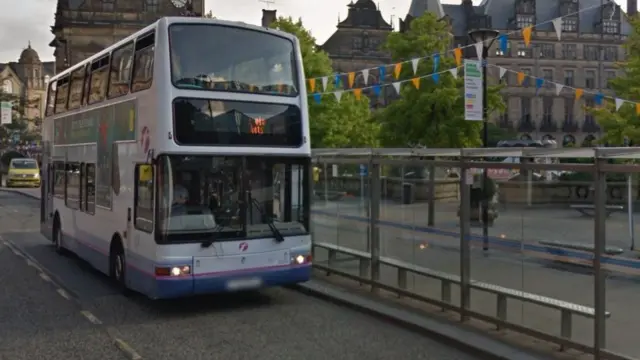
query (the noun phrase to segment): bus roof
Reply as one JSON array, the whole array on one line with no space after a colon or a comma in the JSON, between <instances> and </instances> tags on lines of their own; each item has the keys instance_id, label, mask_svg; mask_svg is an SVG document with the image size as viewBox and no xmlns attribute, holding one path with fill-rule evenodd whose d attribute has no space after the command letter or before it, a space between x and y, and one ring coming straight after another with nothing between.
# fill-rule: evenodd
<instances>
[{"instance_id":1,"label":"bus roof","mask_svg":"<svg viewBox=\"0 0 640 360\"><path fill-rule=\"evenodd\" d=\"M269 33L282 37L295 42L297 37L289 33L278 30L272 29L237 21L231 21L207 18L193 17L163 17L142 29L115 43L103 50L53 76L49 81L52 82L67 75L91 62L111 53L114 50L160 26L164 28L176 23L183 24L208 24L242 28L257 31Z\"/></svg>"}]
</instances>

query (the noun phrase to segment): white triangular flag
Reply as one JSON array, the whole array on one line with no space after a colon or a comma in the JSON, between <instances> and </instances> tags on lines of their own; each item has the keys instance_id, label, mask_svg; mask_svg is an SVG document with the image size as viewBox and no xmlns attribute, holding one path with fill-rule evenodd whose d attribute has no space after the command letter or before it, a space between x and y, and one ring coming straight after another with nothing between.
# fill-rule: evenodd
<instances>
[{"instance_id":1,"label":"white triangular flag","mask_svg":"<svg viewBox=\"0 0 640 360\"><path fill-rule=\"evenodd\" d=\"M324 76L326 77L322 77L321 82L322 80L323 91L327 91L328 83L328 77Z\"/></svg>"},{"instance_id":2,"label":"white triangular flag","mask_svg":"<svg viewBox=\"0 0 640 360\"><path fill-rule=\"evenodd\" d=\"M449 71L454 78L457 78L458 74L458 68L453 68L449 70Z\"/></svg>"},{"instance_id":3,"label":"white triangular flag","mask_svg":"<svg viewBox=\"0 0 640 360\"><path fill-rule=\"evenodd\" d=\"M562 40L561 39L562 31L563 20L562 17L558 17L558 18L552 20L553 25L557 35L558 41Z\"/></svg>"},{"instance_id":4,"label":"white triangular flag","mask_svg":"<svg viewBox=\"0 0 640 360\"><path fill-rule=\"evenodd\" d=\"M507 69L502 67L499 67L499 79L502 79L506 73L507 71Z\"/></svg>"},{"instance_id":5,"label":"white triangular flag","mask_svg":"<svg viewBox=\"0 0 640 360\"><path fill-rule=\"evenodd\" d=\"M556 91L556 96L559 96L564 86L564 85L559 83L555 83Z\"/></svg>"},{"instance_id":6,"label":"white triangular flag","mask_svg":"<svg viewBox=\"0 0 640 360\"><path fill-rule=\"evenodd\" d=\"M398 95L400 95L400 90L401 82L395 82L393 83L392 84L392 85Z\"/></svg>"},{"instance_id":7,"label":"white triangular flag","mask_svg":"<svg viewBox=\"0 0 640 360\"><path fill-rule=\"evenodd\" d=\"M363 70L362 71L363 78L364 82L364 85L367 86L368 84L369 73L369 69L365 69Z\"/></svg>"},{"instance_id":8,"label":"white triangular flag","mask_svg":"<svg viewBox=\"0 0 640 360\"><path fill-rule=\"evenodd\" d=\"M335 92L334 93L334 94L338 102L342 101L341 100L341 96L342 98L343 91L337 91Z\"/></svg>"},{"instance_id":9,"label":"white triangular flag","mask_svg":"<svg viewBox=\"0 0 640 360\"><path fill-rule=\"evenodd\" d=\"M482 60L482 53L484 44L482 41L474 44L477 55L478 60Z\"/></svg>"},{"instance_id":10,"label":"white triangular flag","mask_svg":"<svg viewBox=\"0 0 640 360\"><path fill-rule=\"evenodd\" d=\"M411 60L412 64L413 74L415 75L417 72L418 66L420 59L421 58L416 58Z\"/></svg>"},{"instance_id":11,"label":"white triangular flag","mask_svg":"<svg viewBox=\"0 0 640 360\"><path fill-rule=\"evenodd\" d=\"M615 101L615 106L617 112L620 108L625 102L625 100L618 98L616 98Z\"/></svg>"}]
</instances>

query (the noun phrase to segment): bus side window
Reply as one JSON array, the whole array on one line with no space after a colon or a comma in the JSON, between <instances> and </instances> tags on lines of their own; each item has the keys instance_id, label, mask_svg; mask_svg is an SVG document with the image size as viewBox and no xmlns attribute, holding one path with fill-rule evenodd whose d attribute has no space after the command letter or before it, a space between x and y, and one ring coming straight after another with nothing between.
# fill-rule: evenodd
<instances>
[{"instance_id":1,"label":"bus side window","mask_svg":"<svg viewBox=\"0 0 640 360\"><path fill-rule=\"evenodd\" d=\"M66 163L65 196L65 204L68 208L75 209L79 209L79 193L80 189L79 174L79 163Z\"/></svg>"},{"instance_id":2,"label":"bus side window","mask_svg":"<svg viewBox=\"0 0 640 360\"><path fill-rule=\"evenodd\" d=\"M64 162L59 162L54 162L54 196L60 198L64 198L65 186L65 167Z\"/></svg>"},{"instance_id":3,"label":"bus side window","mask_svg":"<svg viewBox=\"0 0 640 360\"><path fill-rule=\"evenodd\" d=\"M56 114L66 112L68 103L69 83L69 76L65 76L57 81L57 87L55 105L55 110L54 108Z\"/></svg>"},{"instance_id":4,"label":"bus side window","mask_svg":"<svg viewBox=\"0 0 640 360\"><path fill-rule=\"evenodd\" d=\"M133 73L131 91L134 92L145 90L151 87L153 76L154 57L155 45L155 32L139 37L136 41L135 48Z\"/></svg>"},{"instance_id":5,"label":"bus side window","mask_svg":"<svg viewBox=\"0 0 640 360\"><path fill-rule=\"evenodd\" d=\"M85 213L93 215L95 212L95 164L88 163L85 165L85 169L84 183L83 185L84 189Z\"/></svg>"},{"instance_id":6,"label":"bus side window","mask_svg":"<svg viewBox=\"0 0 640 360\"><path fill-rule=\"evenodd\" d=\"M152 165L146 164L137 164L135 170L134 181L135 185L134 192L134 226L136 229L150 233L153 231L153 215L154 193L154 170Z\"/></svg>"},{"instance_id":7,"label":"bus side window","mask_svg":"<svg viewBox=\"0 0 640 360\"><path fill-rule=\"evenodd\" d=\"M46 116L50 116L54 114L55 103L56 97L56 81L49 82L47 98L46 111Z\"/></svg>"},{"instance_id":8,"label":"bus side window","mask_svg":"<svg viewBox=\"0 0 640 360\"><path fill-rule=\"evenodd\" d=\"M129 87L131 75L131 69L134 46L133 42L130 43L118 49L113 51L111 61L111 67L108 93L107 95L109 99L125 95L129 92Z\"/></svg>"},{"instance_id":9,"label":"bus side window","mask_svg":"<svg viewBox=\"0 0 640 360\"><path fill-rule=\"evenodd\" d=\"M109 65L109 55L107 55L95 61L91 64L91 68L90 91L88 103L93 104L103 101L105 99L107 90L108 83Z\"/></svg>"},{"instance_id":10,"label":"bus side window","mask_svg":"<svg viewBox=\"0 0 640 360\"><path fill-rule=\"evenodd\" d=\"M69 110L78 109L82 104L82 93L84 86L85 69L83 67L72 72L71 77L71 81L69 95Z\"/></svg>"}]
</instances>

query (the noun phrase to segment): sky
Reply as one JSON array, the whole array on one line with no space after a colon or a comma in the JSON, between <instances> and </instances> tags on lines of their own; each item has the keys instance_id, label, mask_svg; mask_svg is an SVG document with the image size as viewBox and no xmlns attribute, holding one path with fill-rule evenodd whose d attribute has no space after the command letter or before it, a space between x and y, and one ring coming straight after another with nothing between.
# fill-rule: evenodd
<instances>
[{"instance_id":1,"label":"sky","mask_svg":"<svg viewBox=\"0 0 640 360\"><path fill-rule=\"evenodd\" d=\"M279 16L291 16L295 18L301 18L306 28L311 30L318 43L323 43L335 30L338 18L345 19L347 12L347 6L350 0L324 0L320 1L306 0L266 0L273 3L268 4L259 0L206 0L206 9L213 11L216 17L227 20L242 21L248 23L259 24L261 19L261 10L267 8L278 10ZM0 13L0 62L17 61L21 51L30 44L39 54L42 61L49 61L53 59L53 49L48 46L53 37L50 31L50 27L53 23L56 4L56 0L0 0L0 8L6 9ZM398 17L404 18L412 0L378 0L379 7L382 11L383 17L389 21L393 18L394 26L397 26ZM460 0L443 0L443 3L460 3ZM481 0L473 0L477 4Z\"/></svg>"}]
</instances>

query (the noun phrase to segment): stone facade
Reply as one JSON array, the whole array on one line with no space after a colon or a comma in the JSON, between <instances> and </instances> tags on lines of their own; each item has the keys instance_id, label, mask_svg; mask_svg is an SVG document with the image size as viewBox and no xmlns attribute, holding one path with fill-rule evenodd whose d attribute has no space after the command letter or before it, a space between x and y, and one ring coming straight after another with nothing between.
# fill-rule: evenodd
<instances>
[{"instance_id":1,"label":"stone facade","mask_svg":"<svg viewBox=\"0 0 640 360\"><path fill-rule=\"evenodd\" d=\"M44 117L47 79L54 74L54 66L53 62L42 62L39 57L38 53L29 45L21 52L18 62L0 63L0 83L3 92L12 94L20 98L24 111L23 117L28 120L42 119ZM33 129L35 122L30 122L29 126Z\"/></svg>"},{"instance_id":2,"label":"stone facade","mask_svg":"<svg viewBox=\"0 0 640 360\"><path fill-rule=\"evenodd\" d=\"M428 11L450 22L455 46L472 44L467 34L471 29L488 28L511 34L508 51L504 54L495 42L489 54L489 62L516 71L523 71L534 76L590 92L613 96L613 92L608 87L608 80L619 75L614 63L625 58L622 45L631 29L626 16L614 2L601 2L597 0L498 0L486 1L475 7L470 0L463 0L460 5L443 4L438 0L413 0L408 15L401 23L401 29L406 28L412 19ZM512 74L503 80L506 87L503 93L509 109L503 114L493 114L492 120L501 126L519 131L521 138L542 139L557 139L559 143L588 144L590 140L597 139L601 131L591 115L585 113L584 106L593 104L593 96L585 96L578 101L574 101L574 92L565 90L557 97L554 86L545 87L537 93L531 80L524 86L517 85L516 75ZM530 48L525 47L519 29L528 26L542 23L533 32ZM551 20L564 15L562 40L558 41ZM490 81L497 81L499 69L492 68L489 75ZM475 49L470 46L464 56L476 58ZM636 0L629 0L628 8L633 12L637 10Z\"/></svg>"},{"instance_id":3,"label":"stone facade","mask_svg":"<svg viewBox=\"0 0 640 360\"><path fill-rule=\"evenodd\" d=\"M150 0L128 1L103 0L97 1L59 0L55 16L55 24L50 28L55 37L50 46L54 47L55 65L57 73L141 29L164 16L178 16L186 13L200 15L204 14L204 0Z\"/></svg>"}]
</instances>

